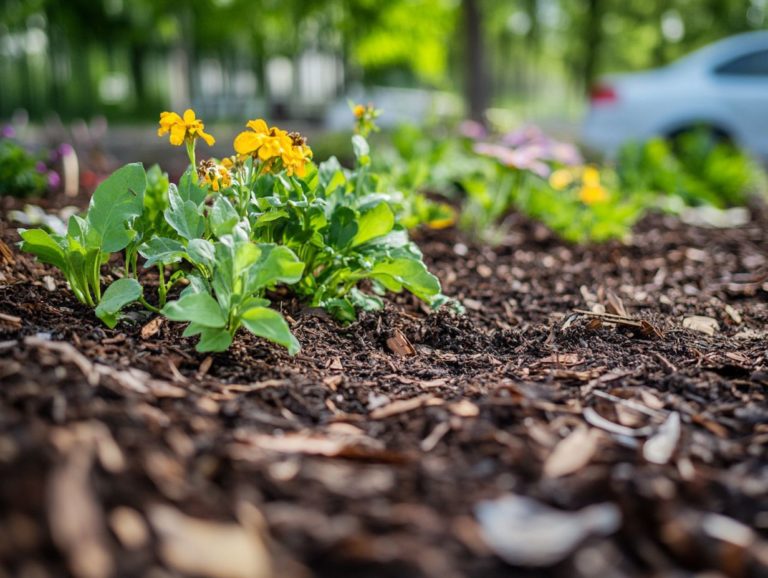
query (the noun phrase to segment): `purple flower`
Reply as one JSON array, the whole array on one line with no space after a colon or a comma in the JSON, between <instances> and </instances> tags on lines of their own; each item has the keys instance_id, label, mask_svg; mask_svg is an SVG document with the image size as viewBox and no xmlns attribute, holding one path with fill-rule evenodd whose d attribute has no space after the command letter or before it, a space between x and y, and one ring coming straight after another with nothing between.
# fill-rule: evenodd
<instances>
[{"instance_id":1,"label":"purple flower","mask_svg":"<svg viewBox=\"0 0 768 578\"><path fill-rule=\"evenodd\" d=\"M15 134L15 129L10 125L4 125L0 131L0 135L4 138L14 138L16 133Z\"/></svg>"},{"instance_id":2,"label":"purple flower","mask_svg":"<svg viewBox=\"0 0 768 578\"><path fill-rule=\"evenodd\" d=\"M464 120L459 126L459 132L463 137L475 140L480 140L486 138L488 133L485 127L481 124L475 121L469 120Z\"/></svg>"},{"instance_id":3,"label":"purple flower","mask_svg":"<svg viewBox=\"0 0 768 578\"><path fill-rule=\"evenodd\" d=\"M57 189L61 183L61 179L59 174L55 171L49 171L47 175L49 189Z\"/></svg>"},{"instance_id":4,"label":"purple flower","mask_svg":"<svg viewBox=\"0 0 768 578\"><path fill-rule=\"evenodd\" d=\"M73 153L75 151L74 150L71 144L67 143L63 143L58 147L57 151L61 158L62 157L67 156Z\"/></svg>"},{"instance_id":5,"label":"purple flower","mask_svg":"<svg viewBox=\"0 0 768 578\"><path fill-rule=\"evenodd\" d=\"M41 174L44 173L48 170L46 164L42 161L38 161L35 166L36 171Z\"/></svg>"}]
</instances>

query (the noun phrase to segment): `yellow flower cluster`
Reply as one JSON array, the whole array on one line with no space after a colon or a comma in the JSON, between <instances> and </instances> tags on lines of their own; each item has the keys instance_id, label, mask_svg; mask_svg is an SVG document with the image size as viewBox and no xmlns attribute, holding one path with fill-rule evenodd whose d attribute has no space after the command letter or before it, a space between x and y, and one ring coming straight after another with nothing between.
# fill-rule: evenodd
<instances>
[{"instance_id":1,"label":"yellow flower cluster","mask_svg":"<svg viewBox=\"0 0 768 578\"><path fill-rule=\"evenodd\" d=\"M246 125L249 130L241 132L234 140L234 149L240 155L257 157L270 169L279 160L288 175L296 175L302 178L306 173L306 163L312 158L312 151L306 143L306 139L298 133L291 133L275 127L269 127L263 119L250 120Z\"/></svg>"},{"instance_id":2,"label":"yellow flower cluster","mask_svg":"<svg viewBox=\"0 0 768 578\"><path fill-rule=\"evenodd\" d=\"M552 188L556 190L563 190L580 180L580 186L578 190L579 199L585 204L590 205L607 201L609 197L608 193L601 183L600 174L597 168L590 166L585 166L572 169L559 169L553 172L549 178L549 183Z\"/></svg>"},{"instance_id":3,"label":"yellow flower cluster","mask_svg":"<svg viewBox=\"0 0 768 578\"><path fill-rule=\"evenodd\" d=\"M185 141L189 142L193 142L198 138L202 138L210 147L215 143L215 139L209 134L204 131L204 125L202 121L196 118L195 112L191 109L187 109L182 116L174 112L162 112L160 116L158 134L161 137L170 132L170 143L177 146L183 145Z\"/></svg>"},{"instance_id":4,"label":"yellow flower cluster","mask_svg":"<svg viewBox=\"0 0 768 578\"><path fill-rule=\"evenodd\" d=\"M230 187L232 183L232 178L229 169L226 165L226 158L220 165L211 160L207 160L201 161L197 169L198 177L211 187L213 191L218 192L222 189Z\"/></svg>"}]
</instances>

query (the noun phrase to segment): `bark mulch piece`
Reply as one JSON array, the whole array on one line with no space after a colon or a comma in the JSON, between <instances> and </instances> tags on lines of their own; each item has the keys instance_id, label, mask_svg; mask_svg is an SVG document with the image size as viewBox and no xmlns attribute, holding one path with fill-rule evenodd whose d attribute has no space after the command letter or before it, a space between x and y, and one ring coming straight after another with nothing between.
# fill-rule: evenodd
<instances>
[{"instance_id":1,"label":"bark mulch piece","mask_svg":"<svg viewBox=\"0 0 768 578\"><path fill-rule=\"evenodd\" d=\"M295 358L243 332L226 354L198 355L178 324L163 323L138 311L112 331L70 296L60 275L16 250L17 233L10 223L0 224L0 572L0 577L205 576L220 577L441 577L550 576L561 577L700 576L758 577L768 575L768 366L766 355L768 276L768 212L758 207L749 226L731 230L700 230L657 215L640 223L632 244L578 247L562 244L537 225L513 216L512 236L498 248L476 246L455 231L423 232L418 241L447 293L465 303L465 316L446 309L433 314L408 295L390 297L386 310L343 328L323 314L276 295L304 349Z\"/></svg>"}]
</instances>

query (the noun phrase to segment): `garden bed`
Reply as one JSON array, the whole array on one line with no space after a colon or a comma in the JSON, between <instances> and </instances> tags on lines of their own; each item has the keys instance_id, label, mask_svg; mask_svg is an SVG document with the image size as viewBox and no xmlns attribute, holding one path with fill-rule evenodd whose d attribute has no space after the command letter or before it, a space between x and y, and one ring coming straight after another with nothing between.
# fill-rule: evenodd
<instances>
[{"instance_id":1,"label":"garden bed","mask_svg":"<svg viewBox=\"0 0 768 578\"><path fill-rule=\"evenodd\" d=\"M319 310L304 309L286 294L273 297L304 348L296 357L243 331L227 353L197 354L193 339L181 338L182 326L138 316L110 331L69 293L60 274L16 250L17 230L3 222L0 261L0 576L180 576L268 576L267 559L275 576L376 576L477 577L510 576L510 566L493 552L476 505L509 494L524 495L569 512L603 502L617 505L621 518L617 531L585 538L570 553L518 571L519 575L568 577L666 575L710 569L729 576L765 576L768 571L768 362L766 358L768 213L760 206L747 227L727 230L698 229L655 215L639 223L632 244L576 247L557 242L543 227L517 218L510 237L496 249L475 245L453 230L423 232L417 240L446 294L462 301L467 313L431 312L411 296L390 297L385 310L343 328ZM530 565L566 540L556 524L548 534L507 532L508 560ZM666 427L675 411L682 421L679 438ZM662 449L649 455L646 441L650 435ZM691 315L715 319L685 322Z\"/></svg>"}]
</instances>

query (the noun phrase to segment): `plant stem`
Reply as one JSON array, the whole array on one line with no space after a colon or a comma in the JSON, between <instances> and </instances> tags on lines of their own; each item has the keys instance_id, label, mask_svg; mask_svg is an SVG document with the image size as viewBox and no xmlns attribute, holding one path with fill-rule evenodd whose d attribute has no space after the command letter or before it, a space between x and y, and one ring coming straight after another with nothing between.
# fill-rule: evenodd
<instances>
[{"instance_id":1,"label":"plant stem","mask_svg":"<svg viewBox=\"0 0 768 578\"><path fill-rule=\"evenodd\" d=\"M148 310L155 313L161 313L160 309L157 308L148 303L143 296L139 296L139 302Z\"/></svg>"},{"instance_id":2,"label":"plant stem","mask_svg":"<svg viewBox=\"0 0 768 578\"><path fill-rule=\"evenodd\" d=\"M166 303L167 289L165 279L164 264L158 264L159 278L159 284L158 288L159 298L159 302L160 308L164 307Z\"/></svg>"}]
</instances>

